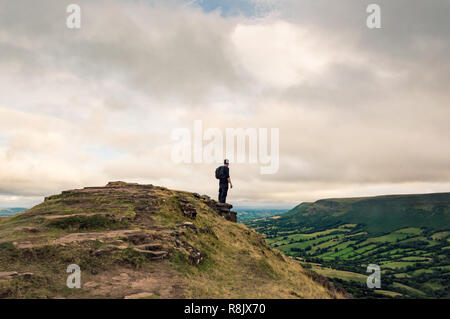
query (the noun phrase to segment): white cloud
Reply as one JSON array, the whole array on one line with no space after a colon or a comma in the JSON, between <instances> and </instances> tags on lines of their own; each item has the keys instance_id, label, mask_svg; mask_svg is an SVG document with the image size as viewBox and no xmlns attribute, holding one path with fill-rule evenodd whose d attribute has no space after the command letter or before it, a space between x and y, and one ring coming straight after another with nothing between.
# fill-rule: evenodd
<instances>
[{"instance_id":1,"label":"white cloud","mask_svg":"<svg viewBox=\"0 0 450 319\"><path fill-rule=\"evenodd\" d=\"M171 162L171 131L176 128L192 126L193 120L202 119L205 127L257 127L280 127L280 171L274 176L260 176L258 165L231 165L235 188L230 193L230 200L235 203L282 201L286 204L325 197L348 196L403 192L447 191L450 177L450 150L447 145L450 135L448 102L450 95L447 86L450 70L446 63L450 42L445 28L449 21L439 13L445 5L441 0L425 8L416 1L417 7L396 6L387 2L382 5L385 25L381 32L371 33L365 28L364 3L319 1L281 1L275 6L276 14L256 18L239 16L223 17L218 12L206 13L198 7L180 6L178 2L80 1L83 17L82 28L77 31L65 29L65 1L44 0L32 10L21 1L0 1L0 206L33 202L40 198L65 189L90 185L102 185L117 179L152 183L216 196L215 165L176 165ZM402 23L419 19L422 11L425 15L421 27L406 28ZM393 18L396 14L405 19L397 24ZM263 0L266 9L272 1Z\"/></svg>"}]
</instances>

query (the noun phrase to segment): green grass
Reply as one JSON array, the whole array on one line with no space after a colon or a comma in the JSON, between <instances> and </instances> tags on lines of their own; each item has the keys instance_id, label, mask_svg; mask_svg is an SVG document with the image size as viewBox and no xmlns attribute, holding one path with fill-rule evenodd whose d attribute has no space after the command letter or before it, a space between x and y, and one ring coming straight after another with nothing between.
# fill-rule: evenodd
<instances>
[{"instance_id":1,"label":"green grass","mask_svg":"<svg viewBox=\"0 0 450 319\"><path fill-rule=\"evenodd\" d=\"M436 233L431 236L433 240L441 240L446 238L450 235L450 231L443 231L445 232L440 232Z\"/></svg>"},{"instance_id":2,"label":"green grass","mask_svg":"<svg viewBox=\"0 0 450 319\"><path fill-rule=\"evenodd\" d=\"M402 294L397 292L384 290L380 289L378 289L374 291L376 294L380 294L380 295L394 298L397 297L401 297L402 295Z\"/></svg>"},{"instance_id":3,"label":"green grass","mask_svg":"<svg viewBox=\"0 0 450 319\"><path fill-rule=\"evenodd\" d=\"M420 296L424 296L425 294L425 293L419 290L408 286L400 283L394 282L393 285L395 287L401 289L399 290L407 291L407 292L412 294L413 295Z\"/></svg>"},{"instance_id":4,"label":"green grass","mask_svg":"<svg viewBox=\"0 0 450 319\"><path fill-rule=\"evenodd\" d=\"M396 261L392 262L388 262L382 263L382 267L385 268L399 269L403 269L409 266L413 266L415 263L416 262L399 261Z\"/></svg>"},{"instance_id":5,"label":"green grass","mask_svg":"<svg viewBox=\"0 0 450 319\"><path fill-rule=\"evenodd\" d=\"M321 249L328 248L337 245L339 242L339 240L333 239L332 240L313 246L311 251L313 254L316 250Z\"/></svg>"},{"instance_id":6,"label":"green grass","mask_svg":"<svg viewBox=\"0 0 450 319\"><path fill-rule=\"evenodd\" d=\"M361 254L367 251L370 251L376 247L378 246L371 244L373 245L362 246L364 247L359 248L353 252L355 252L355 254Z\"/></svg>"},{"instance_id":7,"label":"green grass","mask_svg":"<svg viewBox=\"0 0 450 319\"><path fill-rule=\"evenodd\" d=\"M0 251L12 251L16 250L16 248L13 244L12 242L4 242L0 243Z\"/></svg>"},{"instance_id":8,"label":"green grass","mask_svg":"<svg viewBox=\"0 0 450 319\"><path fill-rule=\"evenodd\" d=\"M447 288L437 282L433 281L430 281L424 284L424 288L430 289L434 291L438 291Z\"/></svg>"},{"instance_id":9,"label":"green grass","mask_svg":"<svg viewBox=\"0 0 450 319\"><path fill-rule=\"evenodd\" d=\"M405 228L395 231L395 233L409 234L418 235L422 234L423 232L424 231L419 228L409 227L411 228Z\"/></svg>"},{"instance_id":10,"label":"green grass","mask_svg":"<svg viewBox=\"0 0 450 319\"><path fill-rule=\"evenodd\" d=\"M411 238L400 241L399 243L402 244L416 242L426 242L428 246L432 246L440 244L436 241L427 239L427 238L423 236L419 236L417 237Z\"/></svg>"},{"instance_id":11,"label":"green grass","mask_svg":"<svg viewBox=\"0 0 450 319\"><path fill-rule=\"evenodd\" d=\"M424 257L408 256L409 257L404 257L400 259L403 261L428 261L428 258Z\"/></svg>"},{"instance_id":12,"label":"green grass","mask_svg":"<svg viewBox=\"0 0 450 319\"><path fill-rule=\"evenodd\" d=\"M386 242L393 243L404 239L408 236L402 233L390 233L390 234L378 237L368 239L367 242L369 243L373 242L380 243L384 243Z\"/></svg>"},{"instance_id":13,"label":"green grass","mask_svg":"<svg viewBox=\"0 0 450 319\"><path fill-rule=\"evenodd\" d=\"M450 271L450 265L446 265L444 266L434 267L431 269L436 269L444 271Z\"/></svg>"},{"instance_id":14,"label":"green grass","mask_svg":"<svg viewBox=\"0 0 450 319\"><path fill-rule=\"evenodd\" d=\"M347 232L351 230L348 227L336 228L324 231L311 233L301 233L303 234L289 232L291 233L289 234L284 234L283 236L279 236L275 238L271 238L267 240L269 242L268 243L272 244L285 245L290 243L290 241L307 240L313 240L314 237L323 236L327 235L331 233L340 232ZM335 234L335 236L340 236L337 234Z\"/></svg>"},{"instance_id":15,"label":"green grass","mask_svg":"<svg viewBox=\"0 0 450 319\"><path fill-rule=\"evenodd\" d=\"M367 276L358 273L346 271L336 270L336 269L313 266L312 269L316 272L326 277L333 278L338 278L343 280L360 282L361 283L365 283L367 279Z\"/></svg>"},{"instance_id":16,"label":"green grass","mask_svg":"<svg viewBox=\"0 0 450 319\"><path fill-rule=\"evenodd\" d=\"M283 251L289 251L292 249L290 248L295 248L306 249L308 246L311 247L316 244L322 242L322 241L325 242L329 239L335 237L332 235L328 235L330 236L327 236L310 240L302 242L294 243L290 244L286 244L278 247L277 248Z\"/></svg>"}]
</instances>

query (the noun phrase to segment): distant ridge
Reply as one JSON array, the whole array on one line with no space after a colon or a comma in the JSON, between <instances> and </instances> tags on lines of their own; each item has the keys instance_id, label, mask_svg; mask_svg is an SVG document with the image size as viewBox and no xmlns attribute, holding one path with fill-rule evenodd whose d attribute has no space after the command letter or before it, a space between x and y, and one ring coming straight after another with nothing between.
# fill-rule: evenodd
<instances>
[{"instance_id":1,"label":"distant ridge","mask_svg":"<svg viewBox=\"0 0 450 319\"><path fill-rule=\"evenodd\" d=\"M8 216L12 216L18 213L26 210L28 208L1 208L0 206L0 217Z\"/></svg>"},{"instance_id":2,"label":"distant ridge","mask_svg":"<svg viewBox=\"0 0 450 319\"><path fill-rule=\"evenodd\" d=\"M436 230L445 229L450 227L450 192L444 192L442 193L416 194L396 195L385 195L369 197L341 198L322 199L312 203L302 203L283 215L277 221L277 223L289 224L293 227L308 227L312 225L322 225L324 229L331 226L348 223L364 224L367 231L374 233L388 232L405 227L428 227Z\"/></svg>"}]
</instances>

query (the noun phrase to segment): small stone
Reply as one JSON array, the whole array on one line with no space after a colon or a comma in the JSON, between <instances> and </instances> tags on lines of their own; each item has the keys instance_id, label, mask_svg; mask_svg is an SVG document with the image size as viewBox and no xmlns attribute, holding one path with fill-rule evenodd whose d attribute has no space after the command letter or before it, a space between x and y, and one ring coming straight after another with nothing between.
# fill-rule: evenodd
<instances>
[{"instance_id":1,"label":"small stone","mask_svg":"<svg viewBox=\"0 0 450 319\"><path fill-rule=\"evenodd\" d=\"M184 228L190 228L194 230L197 230L197 228L194 223L190 222L182 222L177 224L177 227Z\"/></svg>"}]
</instances>

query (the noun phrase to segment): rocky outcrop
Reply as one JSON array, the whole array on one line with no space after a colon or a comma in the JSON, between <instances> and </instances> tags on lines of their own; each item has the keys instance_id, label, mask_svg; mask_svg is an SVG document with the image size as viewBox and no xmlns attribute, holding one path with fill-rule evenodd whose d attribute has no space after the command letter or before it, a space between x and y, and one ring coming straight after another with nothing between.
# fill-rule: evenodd
<instances>
[{"instance_id":1,"label":"rocky outcrop","mask_svg":"<svg viewBox=\"0 0 450 319\"><path fill-rule=\"evenodd\" d=\"M192 219L196 217L197 213L196 209L195 208L192 204L190 204L188 200L180 197L179 202L180 209L183 215Z\"/></svg>"},{"instance_id":2,"label":"rocky outcrop","mask_svg":"<svg viewBox=\"0 0 450 319\"><path fill-rule=\"evenodd\" d=\"M237 213L230 210L233 206L231 204L223 203L213 200L209 200L206 204L213 209L218 212L218 214L222 216L226 219L233 222L237 222Z\"/></svg>"}]
</instances>

